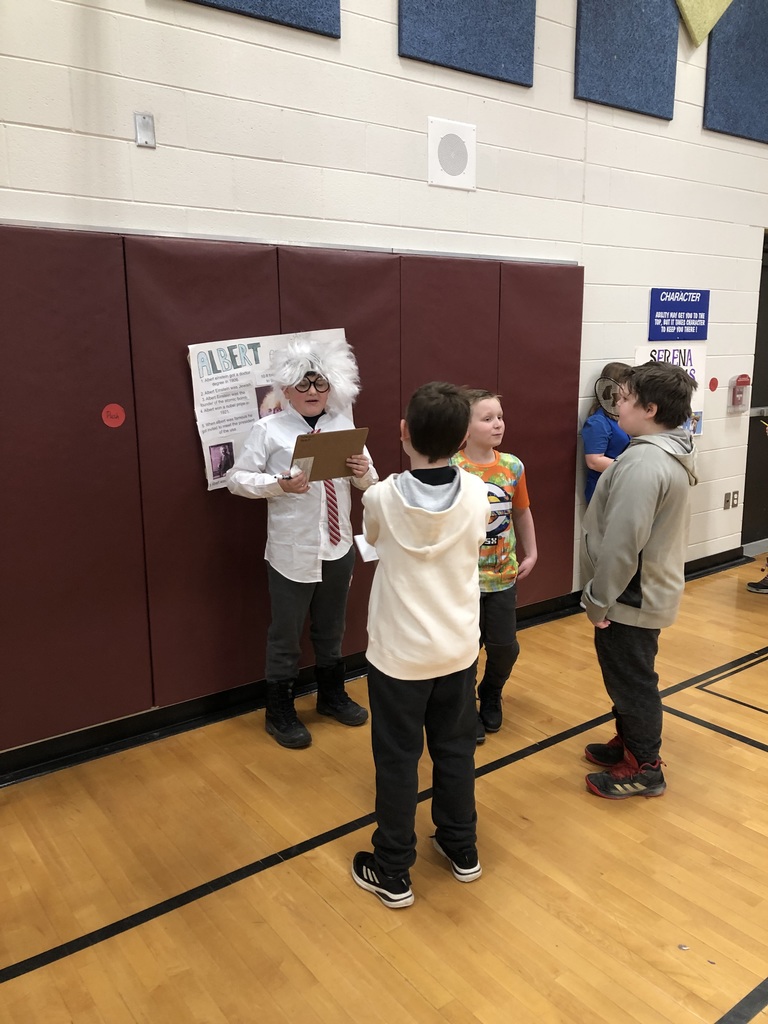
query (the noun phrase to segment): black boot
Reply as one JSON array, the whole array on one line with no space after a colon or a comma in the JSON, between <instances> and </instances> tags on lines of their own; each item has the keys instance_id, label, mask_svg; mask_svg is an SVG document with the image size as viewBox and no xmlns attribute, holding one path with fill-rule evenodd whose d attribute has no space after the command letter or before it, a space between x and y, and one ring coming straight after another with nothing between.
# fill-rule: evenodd
<instances>
[{"instance_id":1,"label":"black boot","mask_svg":"<svg viewBox=\"0 0 768 1024\"><path fill-rule=\"evenodd\" d=\"M480 703L479 714L488 733L499 732L503 721L502 702L502 690L519 655L519 645L516 639L512 644L504 645L486 644L486 664L483 678L477 689L477 695Z\"/></svg>"},{"instance_id":2,"label":"black boot","mask_svg":"<svg viewBox=\"0 0 768 1024\"><path fill-rule=\"evenodd\" d=\"M477 693L479 701L479 718L487 732L494 733L499 732L503 720L501 688L489 686L484 680L478 688Z\"/></svg>"},{"instance_id":3,"label":"black boot","mask_svg":"<svg viewBox=\"0 0 768 1024\"><path fill-rule=\"evenodd\" d=\"M482 717L478 711L477 722L476 745L478 746L484 744L486 739L486 732Z\"/></svg>"},{"instance_id":4,"label":"black boot","mask_svg":"<svg viewBox=\"0 0 768 1024\"><path fill-rule=\"evenodd\" d=\"M332 666L315 666L315 676L317 684L317 710L319 714L330 716L334 718L342 724L350 726L360 726L368 719L368 711L363 707L352 700L347 694L345 688L345 668L343 660Z\"/></svg>"},{"instance_id":5,"label":"black boot","mask_svg":"<svg viewBox=\"0 0 768 1024\"><path fill-rule=\"evenodd\" d=\"M310 733L297 717L294 706L293 689L296 680L279 682L267 682L267 697L265 727L268 734L274 737L277 743L285 747L295 749L308 747L312 742Z\"/></svg>"}]
</instances>

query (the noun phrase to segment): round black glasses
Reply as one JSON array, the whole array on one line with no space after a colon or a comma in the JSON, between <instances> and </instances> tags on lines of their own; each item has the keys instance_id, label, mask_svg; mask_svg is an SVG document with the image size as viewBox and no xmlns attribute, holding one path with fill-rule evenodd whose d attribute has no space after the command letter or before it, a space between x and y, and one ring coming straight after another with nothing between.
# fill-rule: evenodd
<instances>
[{"instance_id":1,"label":"round black glasses","mask_svg":"<svg viewBox=\"0 0 768 1024\"><path fill-rule=\"evenodd\" d=\"M307 393L313 386L317 393L324 393L330 390L330 382L326 379L320 376L310 379L306 376L294 386L295 390L300 393Z\"/></svg>"}]
</instances>

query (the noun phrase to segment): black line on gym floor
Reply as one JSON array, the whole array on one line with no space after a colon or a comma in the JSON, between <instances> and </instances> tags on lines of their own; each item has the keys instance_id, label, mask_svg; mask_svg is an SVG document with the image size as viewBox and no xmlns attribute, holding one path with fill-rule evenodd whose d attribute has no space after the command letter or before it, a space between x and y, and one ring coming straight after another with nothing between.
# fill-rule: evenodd
<instances>
[{"instance_id":1,"label":"black line on gym floor","mask_svg":"<svg viewBox=\"0 0 768 1024\"><path fill-rule=\"evenodd\" d=\"M234 870L88 933L0 969L0 984L30 973L147 923L248 878L374 823L376 815L372 812ZM609 712L513 752L476 769L478 778L593 729L612 720ZM663 697L709 681L714 682L768 658L767 647L660 691ZM670 708L664 708L669 712L707 728L767 751L768 746ZM766 981L729 1012L736 1013L743 1006L753 1005L749 1001L754 993L762 993ZM726 1016L716 1024L744 1024L752 1018ZM428 789L418 794L418 801L422 802L431 796L432 790ZM762 1003L754 1012L759 1012L766 1003Z\"/></svg>"},{"instance_id":2,"label":"black line on gym floor","mask_svg":"<svg viewBox=\"0 0 768 1024\"><path fill-rule=\"evenodd\" d=\"M768 708L762 707L743 701L728 694L722 693L711 688L720 680L713 679L705 683L700 684L697 688L709 695L725 700L761 714L768 714ZM758 658L750 665L744 667L752 667L763 662L768 659L764 658Z\"/></svg>"},{"instance_id":3,"label":"black line on gym floor","mask_svg":"<svg viewBox=\"0 0 768 1024\"><path fill-rule=\"evenodd\" d=\"M706 687L700 687L701 690L709 695L719 698L750 710L756 711L761 714L768 714L768 709L757 706L730 696L726 694L719 693L718 691L711 690Z\"/></svg>"},{"instance_id":4,"label":"black line on gym floor","mask_svg":"<svg viewBox=\"0 0 768 1024\"><path fill-rule=\"evenodd\" d=\"M36 970L151 921L277 865L288 861L309 851L373 823L376 815L372 813L361 817L201 884L117 921L62 944L18 962L0 970L0 984Z\"/></svg>"},{"instance_id":5,"label":"black line on gym floor","mask_svg":"<svg viewBox=\"0 0 768 1024\"><path fill-rule=\"evenodd\" d=\"M663 705L665 713L671 714L711 731L735 740L744 744L768 753L768 745L745 735L707 721L690 714L681 710Z\"/></svg>"},{"instance_id":6,"label":"black line on gym floor","mask_svg":"<svg viewBox=\"0 0 768 1024\"><path fill-rule=\"evenodd\" d=\"M759 984L746 996L730 1010L725 1013L715 1024L749 1024L768 1004L768 978Z\"/></svg>"}]
</instances>

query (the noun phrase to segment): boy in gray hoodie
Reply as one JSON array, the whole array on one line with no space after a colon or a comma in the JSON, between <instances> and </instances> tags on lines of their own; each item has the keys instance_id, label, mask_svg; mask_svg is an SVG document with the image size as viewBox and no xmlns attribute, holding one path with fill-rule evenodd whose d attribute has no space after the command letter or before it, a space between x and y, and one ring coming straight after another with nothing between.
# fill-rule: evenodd
<instances>
[{"instance_id":1,"label":"boy in gray hoodie","mask_svg":"<svg viewBox=\"0 0 768 1024\"><path fill-rule=\"evenodd\" d=\"M662 709L655 664L660 630L674 622L683 590L689 516L688 490L697 483L695 468L696 450L689 432L678 426L691 415L691 396L698 383L682 368L665 362L648 362L629 371L618 401L619 425L633 438L625 452L602 474L582 524L581 571L585 585L581 601L595 629L595 646L606 689L612 701L617 734L606 744L589 744L584 751L588 761L607 770L586 775L588 790L607 799L662 795L666 788L660 760Z\"/></svg>"}]
</instances>

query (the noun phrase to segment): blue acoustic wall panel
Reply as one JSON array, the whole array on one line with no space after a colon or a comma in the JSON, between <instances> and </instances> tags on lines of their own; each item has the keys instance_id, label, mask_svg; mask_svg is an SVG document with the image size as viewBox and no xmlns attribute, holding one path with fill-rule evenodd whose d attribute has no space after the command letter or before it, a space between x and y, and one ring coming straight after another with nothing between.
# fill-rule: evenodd
<instances>
[{"instance_id":1,"label":"blue acoustic wall panel","mask_svg":"<svg viewBox=\"0 0 768 1024\"><path fill-rule=\"evenodd\" d=\"M193 2L227 11L246 15L337 38L341 36L340 17L340 0L190 0Z\"/></svg>"},{"instance_id":2,"label":"blue acoustic wall panel","mask_svg":"<svg viewBox=\"0 0 768 1024\"><path fill-rule=\"evenodd\" d=\"M575 97L670 120L673 118L679 19L679 13L675 0L578 0L575 72Z\"/></svg>"},{"instance_id":3,"label":"blue acoustic wall panel","mask_svg":"<svg viewBox=\"0 0 768 1024\"><path fill-rule=\"evenodd\" d=\"M498 80L528 86L533 85L534 36L535 28L535 0L399 0L399 55Z\"/></svg>"},{"instance_id":4,"label":"blue acoustic wall panel","mask_svg":"<svg viewBox=\"0 0 768 1024\"><path fill-rule=\"evenodd\" d=\"M768 143L768 2L764 0L734 0L711 33L709 41L704 116L704 127L711 130Z\"/></svg>"}]
</instances>

